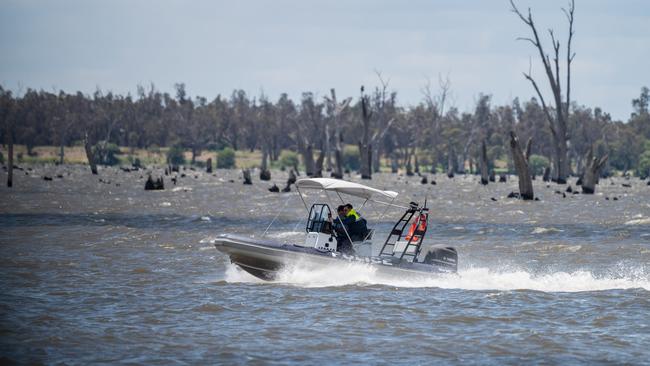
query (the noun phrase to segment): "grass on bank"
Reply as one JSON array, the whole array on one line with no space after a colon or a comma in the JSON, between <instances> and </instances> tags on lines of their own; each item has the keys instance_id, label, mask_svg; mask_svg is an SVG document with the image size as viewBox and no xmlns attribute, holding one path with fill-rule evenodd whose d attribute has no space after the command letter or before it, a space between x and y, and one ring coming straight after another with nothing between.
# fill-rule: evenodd
<instances>
[{"instance_id":1,"label":"grass on bank","mask_svg":"<svg viewBox=\"0 0 650 366\"><path fill-rule=\"evenodd\" d=\"M131 165L137 158L145 166L157 165L162 166L167 164L167 154L170 149L169 147L154 147L147 149L132 149L128 147L119 147L120 153L116 156L119 161L118 165ZM39 146L32 149L33 156L27 155L27 149L25 145L14 145L14 151L16 164L54 164L59 162L60 147L54 146ZM262 153L258 150L237 150L235 154L235 169L255 168L261 166ZM83 146L64 147L64 164L88 164L85 151ZM218 151L205 150L196 157L196 166L205 167L207 160L211 158L214 166L216 166ZM497 174L507 171L507 162L498 159L495 163L495 170ZM381 171L390 173L390 160L383 158L381 162ZM280 169L282 165L281 159L277 161L269 161L270 169ZM187 150L183 152L186 166L191 164L191 152ZM282 155L298 157L297 153L283 150ZM420 167L423 173L428 173L431 165L425 164ZM7 146L0 146L0 152L6 159L7 153ZM443 166L437 166L437 172L444 172ZM304 166L299 163L299 168L304 170Z\"/></svg>"}]
</instances>

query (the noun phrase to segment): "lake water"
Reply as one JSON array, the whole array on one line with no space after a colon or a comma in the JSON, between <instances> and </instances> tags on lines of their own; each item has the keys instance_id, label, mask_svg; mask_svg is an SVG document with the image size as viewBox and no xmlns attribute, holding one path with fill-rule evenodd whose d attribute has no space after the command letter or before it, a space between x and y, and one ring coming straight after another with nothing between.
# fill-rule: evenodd
<instances>
[{"instance_id":1,"label":"lake water","mask_svg":"<svg viewBox=\"0 0 650 366\"><path fill-rule=\"evenodd\" d=\"M266 237L281 241L300 240L306 214L297 193L279 194L266 191L271 183L255 181L253 186L243 186L237 171L217 171L214 175L188 170L175 186L166 176L166 191L145 192L143 172L126 173L108 168L92 177L84 166L33 166L31 171L16 171L15 188L0 187L0 362L5 363L86 364L90 363L181 364L394 364L519 364L523 363L564 364L648 364L650 359L650 186L637 179L604 179L594 195L570 195L563 186L534 181L538 203L505 198L516 186L516 180L481 187L476 176L455 177L435 176L438 185L420 185L420 178L383 174L366 183L374 187L398 191L400 203L427 199L431 212L426 244L453 245L459 252L459 274L412 279L382 278L365 265L346 265L320 270L298 267L285 269L277 282L262 282L236 268L210 242L221 232L260 236L278 214ZM373 206L361 210L382 237L399 211L391 211L382 220ZM281 187L286 173L274 172L274 181ZM310 194L306 201L326 199ZM42 175L53 176L53 181L43 181Z\"/></svg>"}]
</instances>

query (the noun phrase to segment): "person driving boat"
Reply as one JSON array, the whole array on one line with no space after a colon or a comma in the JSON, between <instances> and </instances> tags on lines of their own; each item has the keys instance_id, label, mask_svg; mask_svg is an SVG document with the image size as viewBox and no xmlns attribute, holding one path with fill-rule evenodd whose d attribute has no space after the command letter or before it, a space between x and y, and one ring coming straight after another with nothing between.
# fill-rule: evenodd
<instances>
[{"instance_id":1,"label":"person driving boat","mask_svg":"<svg viewBox=\"0 0 650 366\"><path fill-rule=\"evenodd\" d=\"M367 227L367 222L353 207L350 203L343 206L343 212L345 216L343 223L345 224L349 234L352 241L362 241L364 240L368 230Z\"/></svg>"}]
</instances>

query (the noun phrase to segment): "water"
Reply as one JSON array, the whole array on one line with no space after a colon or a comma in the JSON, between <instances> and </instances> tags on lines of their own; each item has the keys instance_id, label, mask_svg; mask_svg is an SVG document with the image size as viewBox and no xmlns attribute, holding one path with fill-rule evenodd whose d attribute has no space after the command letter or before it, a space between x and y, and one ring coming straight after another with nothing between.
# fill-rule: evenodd
<instances>
[{"instance_id":1,"label":"water","mask_svg":"<svg viewBox=\"0 0 650 366\"><path fill-rule=\"evenodd\" d=\"M167 364L187 363L266 364L414 363L497 364L546 363L578 364L609 363L649 364L650 356L650 189L642 180L605 179L593 196L554 193L567 187L535 181L539 202L524 202L505 198L517 182L479 186L476 177L434 177L439 184L422 186L417 177L378 176L369 184L398 191L402 202L427 198L432 211L427 243L452 245L459 250L459 274L409 280L381 277L365 265L344 265L318 270L297 266L285 269L276 283L261 282L235 267L209 243L220 232L261 235L271 220L278 215L267 236L279 241L299 239L306 214L298 195L268 193L269 182L243 186L236 171L217 171L215 176L188 170L175 187L167 178L167 191L143 192L145 174L106 169L94 178L82 167L35 166L27 174L18 170L14 189L0 188L0 352L2 363L122 363ZM383 235L390 226L390 219L378 219L378 213L369 206L362 211ZM280 186L285 177L278 172L273 176ZM44 174L56 177L51 182L40 179Z\"/></svg>"}]
</instances>

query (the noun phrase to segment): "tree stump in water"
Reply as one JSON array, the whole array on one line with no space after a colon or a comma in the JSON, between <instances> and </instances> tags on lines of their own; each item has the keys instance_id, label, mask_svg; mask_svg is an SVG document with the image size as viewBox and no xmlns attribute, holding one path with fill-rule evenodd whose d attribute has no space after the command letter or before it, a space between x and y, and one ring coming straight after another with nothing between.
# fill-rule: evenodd
<instances>
[{"instance_id":1,"label":"tree stump in water","mask_svg":"<svg viewBox=\"0 0 650 366\"><path fill-rule=\"evenodd\" d=\"M598 182L600 172L602 168L608 159L608 154L599 159L593 157L593 147L590 147L586 159L586 163L582 181L582 194L593 194L595 191L595 186Z\"/></svg>"},{"instance_id":2,"label":"tree stump in water","mask_svg":"<svg viewBox=\"0 0 650 366\"><path fill-rule=\"evenodd\" d=\"M488 170L488 161L487 156L486 143L484 139L481 144L480 156L481 158L480 168L481 176L480 183L483 185L487 185L489 181Z\"/></svg>"},{"instance_id":3,"label":"tree stump in water","mask_svg":"<svg viewBox=\"0 0 650 366\"><path fill-rule=\"evenodd\" d=\"M287 181L287 185L295 184L295 183L297 179L296 172L292 171L290 171L289 177Z\"/></svg>"},{"instance_id":4,"label":"tree stump in water","mask_svg":"<svg viewBox=\"0 0 650 366\"><path fill-rule=\"evenodd\" d=\"M252 185L252 181L250 171L249 169L245 169L242 171L244 180L243 184L246 185Z\"/></svg>"},{"instance_id":5,"label":"tree stump in water","mask_svg":"<svg viewBox=\"0 0 650 366\"><path fill-rule=\"evenodd\" d=\"M208 158L206 162L206 173L211 173L213 172L213 168L212 159L210 158Z\"/></svg>"},{"instance_id":6,"label":"tree stump in water","mask_svg":"<svg viewBox=\"0 0 650 366\"><path fill-rule=\"evenodd\" d=\"M520 197L525 200L533 200L534 198L533 188L528 161L530 154L530 149L532 142L532 138L529 138L526 149L526 154L522 150L517 137L513 130L510 133L510 141L511 151L513 156L513 160L518 176L519 180L518 184L519 188Z\"/></svg>"},{"instance_id":7,"label":"tree stump in water","mask_svg":"<svg viewBox=\"0 0 650 366\"><path fill-rule=\"evenodd\" d=\"M500 174L499 178L499 182L502 183L508 182L507 181L507 175L505 173L501 173L503 174Z\"/></svg>"},{"instance_id":8,"label":"tree stump in water","mask_svg":"<svg viewBox=\"0 0 650 366\"><path fill-rule=\"evenodd\" d=\"M276 184L272 184L274 185L268 189L271 192L277 193L281 191L280 190L279 188Z\"/></svg>"},{"instance_id":9,"label":"tree stump in water","mask_svg":"<svg viewBox=\"0 0 650 366\"><path fill-rule=\"evenodd\" d=\"M297 178L293 170L291 170L285 188L282 189L282 192L290 192L291 190L290 186L296 182Z\"/></svg>"},{"instance_id":10,"label":"tree stump in water","mask_svg":"<svg viewBox=\"0 0 650 366\"><path fill-rule=\"evenodd\" d=\"M150 173L146 182L145 181L145 185L144 189L147 190L164 190L164 182L162 177L159 178L155 180L152 177Z\"/></svg>"},{"instance_id":11,"label":"tree stump in water","mask_svg":"<svg viewBox=\"0 0 650 366\"><path fill-rule=\"evenodd\" d=\"M265 181L269 181L271 178L271 174L270 170L266 169L261 169L260 172L260 180Z\"/></svg>"},{"instance_id":12,"label":"tree stump in water","mask_svg":"<svg viewBox=\"0 0 650 366\"><path fill-rule=\"evenodd\" d=\"M489 176L489 181L492 182L496 182L496 176L494 170L491 170Z\"/></svg>"},{"instance_id":13,"label":"tree stump in water","mask_svg":"<svg viewBox=\"0 0 650 366\"><path fill-rule=\"evenodd\" d=\"M545 167L543 175L543 181L545 182L549 182L550 180L550 172L551 170L549 166Z\"/></svg>"},{"instance_id":14,"label":"tree stump in water","mask_svg":"<svg viewBox=\"0 0 650 366\"><path fill-rule=\"evenodd\" d=\"M422 175L421 184L428 184L428 179L426 175L424 175L423 177Z\"/></svg>"},{"instance_id":15,"label":"tree stump in water","mask_svg":"<svg viewBox=\"0 0 650 366\"><path fill-rule=\"evenodd\" d=\"M85 134L84 141L84 147L87 159L91 169L91 171L93 175L97 175L98 173L97 168L89 139L87 131Z\"/></svg>"},{"instance_id":16,"label":"tree stump in water","mask_svg":"<svg viewBox=\"0 0 650 366\"><path fill-rule=\"evenodd\" d=\"M395 156L395 154L392 154L391 157L391 173L395 174L398 173L398 169L399 167L397 159Z\"/></svg>"}]
</instances>

